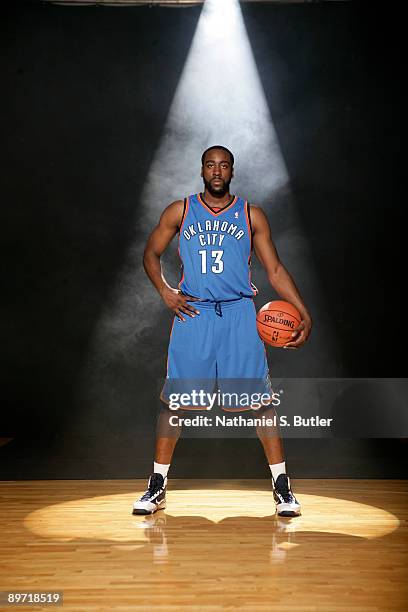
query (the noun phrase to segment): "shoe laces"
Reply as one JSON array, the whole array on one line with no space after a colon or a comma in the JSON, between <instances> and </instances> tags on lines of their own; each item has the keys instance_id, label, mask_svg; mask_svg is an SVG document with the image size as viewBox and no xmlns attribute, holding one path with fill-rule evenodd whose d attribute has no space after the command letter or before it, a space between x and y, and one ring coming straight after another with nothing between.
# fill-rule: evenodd
<instances>
[{"instance_id":1,"label":"shoe laces","mask_svg":"<svg viewBox=\"0 0 408 612\"><path fill-rule=\"evenodd\" d=\"M154 495L161 489L164 488L164 480L162 475L158 473L155 473L150 476L148 484L148 488L142 497L141 500L145 501L150 499Z\"/></svg>"},{"instance_id":2,"label":"shoe laces","mask_svg":"<svg viewBox=\"0 0 408 612\"><path fill-rule=\"evenodd\" d=\"M280 475L277 480L275 484L275 488L277 492L281 495L285 503L290 503L295 500L292 492L290 488L289 479L286 475Z\"/></svg>"}]
</instances>

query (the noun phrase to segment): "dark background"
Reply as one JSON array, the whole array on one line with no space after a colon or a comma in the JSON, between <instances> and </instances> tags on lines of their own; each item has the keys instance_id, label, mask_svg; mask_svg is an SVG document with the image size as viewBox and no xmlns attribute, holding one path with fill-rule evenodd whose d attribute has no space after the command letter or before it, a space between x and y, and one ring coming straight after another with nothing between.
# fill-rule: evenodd
<instances>
[{"instance_id":1,"label":"dark background","mask_svg":"<svg viewBox=\"0 0 408 612\"><path fill-rule=\"evenodd\" d=\"M143 245L152 225L137 222L141 190L161 137L166 117L193 37L201 9L62 7L20 2L1 9L2 227L2 403L1 436L13 439L0 448L1 478L126 478L146 476L151 471L158 378L164 376L171 315L164 307L152 316L137 296L157 299L138 262L135 315L148 320L121 359L99 354L99 367L91 372L85 400L80 391L87 387L87 353L101 310L110 304L111 291L130 244ZM245 24L288 171L303 233L307 238L325 302L325 312L316 304L307 278L294 278L314 316L314 331L308 344L297 353L272 350L275 372L285 376L405 377L402 281L404 277L403 204L399 173L401 150L402 17L394 5L375 10L350 2L301 5L242 5ZM293 477L404 477L404 440L292 439L285 442L288 467ZM180 440L171 473L172 477L260 477L269 473L257 440ZM335 330L336 356L332 362L326 358L323 319ZM278 204L269 216L277 243L285 224L285 210ZM265 279L259 278L257 307L265 303Z\"/></svg>"}]
</instances>

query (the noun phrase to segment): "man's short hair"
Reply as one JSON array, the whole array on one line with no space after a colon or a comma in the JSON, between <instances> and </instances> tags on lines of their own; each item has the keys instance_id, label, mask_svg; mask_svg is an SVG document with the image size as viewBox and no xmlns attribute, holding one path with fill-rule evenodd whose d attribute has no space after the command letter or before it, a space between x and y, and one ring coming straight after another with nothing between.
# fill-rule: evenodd
<instances>
[{"instance_id":1,"label":"man's short hair","mask_svg":"<svg viewBox=\"0 0 408 612\"><path fill-rule=\"evenodd\" d=\"M231 151L227 148L221 145L215 145L208 148L203 152L201 161L203 166L206 153L211 150L216 149L221 149L225 151L230 155L231 163L231 168L234 164L234 157Z\"/></svg>"}]
</instances>

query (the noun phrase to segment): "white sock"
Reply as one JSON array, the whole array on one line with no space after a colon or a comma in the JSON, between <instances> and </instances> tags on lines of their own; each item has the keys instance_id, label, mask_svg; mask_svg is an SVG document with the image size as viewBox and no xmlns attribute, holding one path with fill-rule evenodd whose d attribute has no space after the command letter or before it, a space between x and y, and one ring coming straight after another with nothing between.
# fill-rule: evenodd
<instances>
[{"instance_id":1,"label":"white sock","mask_svg":"<svg viewBox=\"0 0 408 612\"><path fill-rule=\"evenodd\" d=\"M160 473L163 477L164 480L167 476L169 470L170 464L162 464L154 462L153 472L156 473Z\"/></svg>"},{"instance_id":2,"label":"white sock","mask_svg":"<svg viewBox=\"0 0 408 612\"><path fill-rule=\"evenodd\" d=\"M280 474L285 473L286 475L286 469L285 462L280 462L282 463L273 464L269 464L269 465L274 483L275 482Z\"/></svg>"}]
</instances>

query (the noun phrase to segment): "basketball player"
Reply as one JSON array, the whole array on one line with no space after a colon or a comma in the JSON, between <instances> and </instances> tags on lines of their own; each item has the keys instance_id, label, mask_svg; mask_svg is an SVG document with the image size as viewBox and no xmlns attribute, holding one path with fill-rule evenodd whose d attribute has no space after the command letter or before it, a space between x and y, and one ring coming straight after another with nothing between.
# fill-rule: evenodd
<instances>
[{"instance_id":1,"label":"basketball player","mask_svg":"<svg viewBox=\"0 0 408 612\"><path fill-rule=\"evenodd\" d=\"M253 249L266 272L269 282L282 299L292 303L301 314L301 322L284 348L297 349L306 341L311 331L312 321L293 280L281 262L271 238L269 223L262 209L230 193L229 187L234 171L234 156L226 147L215 145L203 152L201 173L205 191L174 202L163 211L159 222L148 239L144 255L145 271L166 305L175 313L169 344L166 382L190 379L249 379L263 382L261 392L271 391L265 347L258 334L256 326L256 312L253 298L257 291L250 279L250 258ZM169 433L162 427L157 436L153 472L149 478L147 491L133 505L133 514L150 514L165 507L167 476L179 434ZM272 476L272 486L277 515L282 516L299 516L300 505L292 492L279 435L268 435L264 428L258 428L257 432L262 443ZM179 233L179 254L182 261L183 274L178 288L171 287L164 278L160 258L171 241ZM160 396L164 403L169 403L169 389L165 385ZM175 413L166 405L162 412L170 416ZM261 415L262 410L274 411L270 405L257 411L256 417Z\"/></svg>"}]
</instances>

